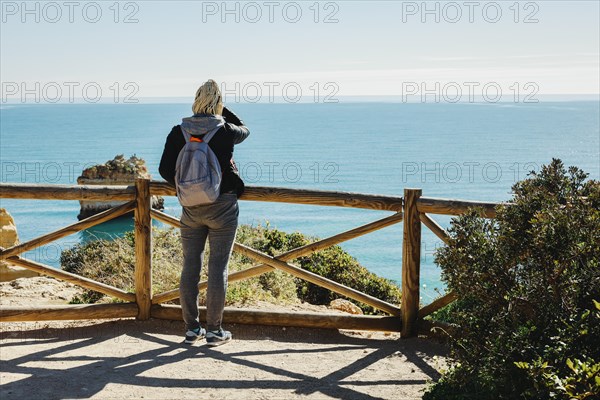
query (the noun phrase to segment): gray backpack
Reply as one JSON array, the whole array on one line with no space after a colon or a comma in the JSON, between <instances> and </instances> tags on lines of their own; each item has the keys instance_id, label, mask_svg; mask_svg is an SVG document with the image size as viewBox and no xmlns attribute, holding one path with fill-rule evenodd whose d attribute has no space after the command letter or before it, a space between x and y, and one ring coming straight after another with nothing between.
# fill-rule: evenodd
<instances>
[{"instance_id":1,"label":"gray backpack","mask_svg":"<svg viewBox=\"0 0 600 400\"><path fill-rule=\"evenodd\" d=\"M221 168L218 160L208 143L219 129L215 129L205 135L204 139L199 139L182 130L186 143L180 152L177 159L175 174L175 183L177 196L181 205L188 207L205 204L213 203L219 197L222 174Z\"/></svg>"}]
</instances>

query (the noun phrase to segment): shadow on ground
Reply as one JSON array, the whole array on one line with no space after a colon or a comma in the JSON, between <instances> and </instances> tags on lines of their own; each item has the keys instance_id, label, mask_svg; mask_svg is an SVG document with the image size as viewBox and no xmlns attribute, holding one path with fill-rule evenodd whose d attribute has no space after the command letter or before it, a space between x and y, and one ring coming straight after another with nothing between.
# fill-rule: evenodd
<instances>
[{"instance_id":1,"label":"shadow on ground","mask_svg":"<svg viewBox=\"0 0 600 400\"><path fill-rule=\"evenodd\" d=\"M439 377L436 367L438 355L442 360L447 350L439 344L423 339L398 340L396 336L342 333L332 330L250 326L229 326L234 334L234 341L222 347L207 347L203 341L191 346L182 343L183 322L156 320L145 321L121 320L54 329L41 323L13 323L0 325L0 398L4 400L30 397L47 399L98 398L287 398L298 395L316 398L361 399L397 398L420 398L426 383Z\"/></svg>"}]
</instances>

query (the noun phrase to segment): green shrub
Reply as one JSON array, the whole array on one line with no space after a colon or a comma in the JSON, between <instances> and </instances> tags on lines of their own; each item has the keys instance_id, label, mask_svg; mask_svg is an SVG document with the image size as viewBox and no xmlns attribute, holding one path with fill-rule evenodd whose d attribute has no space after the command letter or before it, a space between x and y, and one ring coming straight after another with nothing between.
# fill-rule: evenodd
<instances>
[{"instance_id":1,"label":"green shrub","mask_svg":"<svg viewBox=\"0 0 600 400\"><path fill-rule=\"evenodd\" d=\"M135 248L133 231L124 232L124 236L113 240L96 240L76 245L69 249L65 250L61 253L61 267L68 272L75 273L130 292L134 292ZM178 233L174 230L153 230L153 291L157 293L168 290L178 286L178 271L182 262ZM94 303L103 298L104 294L91 290L87 290L81 295L71 301L77 303Z\"/></svg>"},{"instance_id":2,"label":"green shrub","mask_svg":"<svg viewBox=\"0 0 600 400\"><path fill-rule=\"evenodd\" d=\"M300 257L292 261L304 269L393 304L399 304L401 299L401 292L399 288L393 281L380 277L361 266L355 258L351 256L340 247L336 245L304 257ZM246 244L264 253L275 256L293 249L316 241L318 238L305 236L299 232L287 233L267 227L255 227L254 236ZM301 300L312 304L323 305L328 305L332 300L345 297L298 278L296 279L297 295ZM372 307L362 303L351 300L357 304L366 314L380 313Z\"/></svg>"},{"instance_id":3,"label":"green shrub","mask_svg":"<svg viewBox=\"0 0 600 400\"><path fill-rule=\"evenodd\" d=\"M462 326L464 335L451 341L456 365L425 395L424 399L591 399L600 396L599 362L600 358L600 316L595 301L600 300L600 182L586 179L587 175L575 167L566 170L560 160L553 160L551 164L513 186L514 195L511 205L498 206L496 220L482 219L476 210L453 220L450 230L451 242L436 253L436 262L442 267L442 278L461 300L445 318Z\"/></svg>"},{"instance_id":4,"label":"green shrub","mask_svg":"<svg viewBox=\"0 0 600 400\"><path fill-rule=\"evenodd\" d=\"M134 292L134 232L127 232L123 237L111 241L99 240L77 245L61 253L61 265L66 271L76 273L131 292ZM275 270L253 278L237 282L230 282L227 293L226 301L228 305L266 301L276 303L291 303L303 301L315 304L328 304L332 300L341 296L315 285L309 284L282 271ZM400 300L400 289L391 282L369 272L338 246L334 247L294 261L304 268L387 301L398 304ZM182 261L179 231L175 229L154 229L153 234L153 292L157 293L178 288ZM318 239L306 237L299 233L286 233L270 227L242 225L238 228L237 241L273 256ZM252 260L244 256L234 253L229 264L229 273L249 268L255 264ZM78 303L93 303L103 298L103 294L93 291L85 291L83 295L72 300ZM374 312L373 308L359 303L365 312ZM200 293L200 304L205 302L205 291ZM208 245L204 258L208 261ZM204 267L202 279L206 279Z\"/></svg>"}]
</instances>

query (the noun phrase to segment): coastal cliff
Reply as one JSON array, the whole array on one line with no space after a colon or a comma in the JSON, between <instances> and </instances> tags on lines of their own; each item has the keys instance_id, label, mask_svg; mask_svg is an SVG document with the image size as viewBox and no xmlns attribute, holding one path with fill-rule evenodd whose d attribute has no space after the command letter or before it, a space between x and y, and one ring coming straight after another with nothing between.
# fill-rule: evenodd
<instances>
[{"instance_id":1,"label":"coastal cliff","mask_svg":"<svg viewBox=\"0 0 600 400\"><path fill-rule=\"evenodd\" d=\"M3 208L0 208L0 247L5 248L11 247L19 243L18 233L13 218L7 210ZM11 281L18 278L39 276L37 273L11 264L5 261L0 261L0 282Z\"/></svg>"}]
</instances>

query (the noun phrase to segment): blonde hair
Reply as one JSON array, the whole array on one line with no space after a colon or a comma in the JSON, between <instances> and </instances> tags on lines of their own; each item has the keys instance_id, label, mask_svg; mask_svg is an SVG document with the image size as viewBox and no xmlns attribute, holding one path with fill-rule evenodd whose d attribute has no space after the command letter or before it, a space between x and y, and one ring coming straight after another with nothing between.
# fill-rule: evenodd
<instances>
[{"instance_id":1,"label":"blonde hair","mask_svg":"<svg viewBox=\"0 0 600 400\"><path fill-rule=\"evenodd\" d=\"M199 87L196 93L195 99L192 108L193 114L201 114L222 115L223 107L221 92L217 83L214 80L210 79Z\"/></svg>"}]
</instances>

